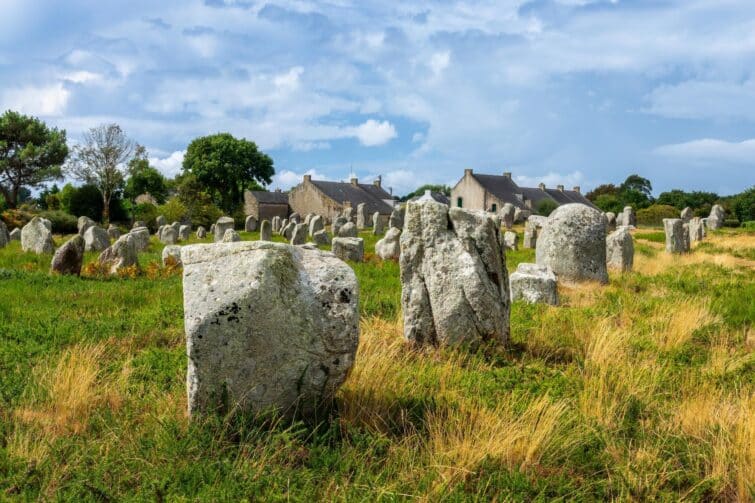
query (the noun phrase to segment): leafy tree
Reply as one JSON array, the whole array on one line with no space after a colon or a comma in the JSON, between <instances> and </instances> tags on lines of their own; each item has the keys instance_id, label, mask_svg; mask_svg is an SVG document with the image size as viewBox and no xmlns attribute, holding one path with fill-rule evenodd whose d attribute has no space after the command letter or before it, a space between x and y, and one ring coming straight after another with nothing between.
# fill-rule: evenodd
<instances>
[{"instance_id":1,"label":"leafy tree","mask_svg":"<svg viewBox=\"0 0 755 503\"><path fill-rule=\"evenodd\" d=\"M61 167L68 154L65 130L49 128L42 120L7 110L0 118L0 190L8 207L15 208L21 201L19 196L22 189L28 187L36 187L45 182L61 178Z\"/></svg>"},{"instance_id":2,"label":"leafy tree","mask_svg":"<svg viewBox=\"0 0 755 503\"><path fill-rule=\"evenodd\" d=\"M612 212L616 214L620 213L623 209L625 205L618 195L614 194L604 193L596 197L593 201L596 206L605 212Z\"/></svg>"},{"instance_id":3,"label":"leafy tree","mask_svg":"<svg viewBox=\"0 0 755 503\"><path fill-rule=\"evenodd\" d=\"M635 191L645 195L647 199L651 199L652 189L652 184L649 180L636 174L632 174L623 182L619 188L621 192Z\"/></svg>"},{"instance_id":4,"label":"leafy tree","mask_svg":"<svg viewBox=\"0 0 755 503\"><path fill-rule=\"evenodd\" d=\"M599 196L603 195L607 195L616 196L620 190L613 184L601 184L591 191L587 193L585 197L591 201L595 202Z\"/></svg>"},{"instance_id":5,"label":"leafy tree","mask_svg":"<svg viewBox=\"0 0 755 503\"><path fill-rule=\"evenodd\" d=\"M752 221L755 220L755 185L741 193L730 197L727 202L732 211L740 222Z\"/></svg>"},{"instance_id":6,"label":"leafy tree","mask_svg":"<svg viewBox=\"0 0 755 503\"><path fill-rule=\"evenodd\" d=\"M689 207L694 210L702 209L707 207L708 213L711 206L717 202L720 198L717 194L710 192L695 191L691 192L686 192L678 189L674 189L660 194L656 201L657 204L660 204L673 206L679 210Z\"/></svg>"},{"instance_id":7,"label":"leafy tree","mask_svg":"<svg viewBox=\"0 0 755 503\"><path fill-rule=\"evenodd\" d=\"M183 172L192 174L205 188L214 201L225 211L230 213L242 200L244 190L259 188L259 183L270 184L275 173L272 159L258 149L255 143L244 139L236 139L227 132L194 139L188 147L183 162Z\"/></svg>"},{"instance_id":8,"label":"leafy tree","mask_svg":"<svg viewBox=\"0 0 755 503\"><path fill-rule=\"evenodd\" d=\"M551 199L546 198L540 201L537 205L537 215L548 216L558 207L558 203Z\"/></svg>"},{"instance_id":9,"label":"leafy tree","mask_svg":"<svg viewBox=\"0 0 755 503\"><path fill-rule=\"evenodd\" d=\"M128 138L119 125L115 124L104 124L91 129L85 134L83 143L74 148L73 156L69 165L69 172L78 179L95 186L100 192L102 199L102 221L107 224L110 220L110 207L114 194L122 187L128 162L131 160L134 149L134 142Z\"/></svg>"},{"instance_id":10,"label":"leafy tree","mask_svg":"<svg viewBox=\"0 0 755 503\"><path fill-rule=\"evenodd\" d=\"M75 216L87 216L96 221L100 219L104 214L103 207L103 200L99 188L92 184L87 184L77 187L67 184L60 192L61 205L65 211ZM114 220L126 220L127 216L123 207L118 193L115 193L111 199L108 214Z\"/></svg>"},{"instance_id":11,"label":"leafy tree","mask_svg":"<svg viewBox=\"0 0 755 503\"><path fill-rule=\"evenodd\" d=\"M126 180L124 194L127 198L133 201L136 197L142 194L147 193L154 197L157 202L161 204L164 202L167 196L167 189L165 177L155 168L149 165L146 149L141 146L137 146L134 157L128 164L128 177Z\"/></svg>"},{"instance_id":12,"label":"leafy tree","mask_svg":"<svg viewBox=\"0 0 755 503\"><path fill-rule=\"evenodd\" d=\"M59 210L60 208L60 202L58 195L61 189L54 183L51 187L47 187L41 191L37 199L38 204L42 209Z\"/></svg>"},{"instance_id":13,"label":"leafy tree","mask_svg":"<svg viewBox=\"0 0 755 503\"><path fill-rule=\"evenodd\" d=\"M447 196L451 196L451 188L446 185L429 184L425 184L401 198L400 197L400 201L407 201L415 197L422 196L425 192L427 190L434 192L443 194Z\"/></svg>"},{"instance_id":14,"label":"leafy tree","mask_svg":"<svg viewBox=\"0 0 755 503\"><path fill-rule=\"evenodd\" d=\"M222 211L218 207L214 205L211 197L204 187L194 175L190 174L178 175L174 181L177 198L186 210L186 216L190 219L193 224L208 227L222 215Z\"/></svg>"}]
</instances>

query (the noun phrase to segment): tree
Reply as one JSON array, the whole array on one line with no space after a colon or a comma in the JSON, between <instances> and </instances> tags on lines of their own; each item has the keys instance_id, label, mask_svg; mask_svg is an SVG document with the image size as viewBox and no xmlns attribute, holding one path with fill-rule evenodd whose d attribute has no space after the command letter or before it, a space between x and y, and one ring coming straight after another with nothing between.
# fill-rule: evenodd
<instances>
[{"instance_id":1,"label":"tree","mask_svg":"<svg viewBox=\"0 0 755 503\"><path fill-rule=\"evenodd\" d=\"M537 214L543 216L548 216L559 206L557 202L551 199L545 198L540 201L537 205Z\"/></svg>"},{"instance_id":2,"label":"tree","mask_svg":"<svg viewBox=\"0 0 755 503\"><path fill-rule=\"evenodd\" d=\"M426 190L430 190L433 192L440 193L450 197L451 193L451 188L445 185L425 184L401 198L400 201L407 201L413 197L422 196Z\"/></svg>"},{"instance_id":3,"label":"tree","mask_svg":"<svg viewBox=\"0 0 755 503\"><path fill-rule=\"evenodd\" d=\"M604 195L615 196L619 193L619 189L613 184L603 184L598 186L594 189L586 194L586 198L593 202L595 202L599 196Z\"/></svg>"},{"instance_id":4,"label":"tree","mask_svg":"<svg viewBox=\"0 0 755 503\"><path fill-rule=\"evenodd\" d=\"M183 172L193 174L199 183L206 189L214 201L226 212L232 212L237 205L241 203L244 190L259 187L258 183L270 184L275 173L272 159L258 149L255 143L244 139L236 139L227 132L194 139L188 147L183 162Z\"/></svg>"},{"instance_id":5,"label":"tree","mask_svg":"<svg viewBox=\"0 0 755 503\"><path fill-rule=\"evenodd\" d=\"M146 149L141 146L137 146L133 158L129 163L127 168L128 176L125 186L124 195L129 199L133 201L138 196L145 193L149 193L160 204L164 203L167 196L167 190L165 177L155 168L149 165Z\"/></svg>"},{"instance_id":6,"label":"tree","mask_svg":"<svg viewBox=\"0 0 755 503\"><path fill-rule=\"evenodd\" d=\"M635 191L645 195L648 200L652 198L652 184L649 180L636 174L632 174L623 182L619 188L620 192L624 192Z\"/></svg>"},{"instance_id":7,"label":"tree","mask_svg":"<svg viewBox=\"0 0 755 503\"><path fill-rule=\"evenodd\" d=\"M0 118L0 189L8 207L14 208L20 203L19 196L21 189L29 187L34 188L45 182L61 178L61 167L68 154L65 130L49 128L42 120L7 110Z\"/></svg>"},{"instance_id":8,"label":"tree","mask_svg":"<svg viewBox=\"0 0 755 503\"><path fill-rule=\"evenodd\" d=\"M110 206L113 195L123 185L127 163L131 160L134 149L134 144L117 124L103 124L88 131L84 136L83 143L74 148L73 156L69 166L69 172L76 178L94 186L99 190L102 198L102 220L106 225L110 219Z\"/></svg>"}]
</instances>

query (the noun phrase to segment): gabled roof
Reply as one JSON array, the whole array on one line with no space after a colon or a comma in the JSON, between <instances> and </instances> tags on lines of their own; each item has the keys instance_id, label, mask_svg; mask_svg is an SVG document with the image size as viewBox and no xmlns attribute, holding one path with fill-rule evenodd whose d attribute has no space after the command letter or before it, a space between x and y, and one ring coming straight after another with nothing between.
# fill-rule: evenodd
<instances>
[{"instance_id":1,"label":"gabled roof","mask_svg":"<svg viewBox=\"0 0 755 503\"><path fill-rule=\"evenodd\" d=\"M480 184L484 188L489 192L504 202L508 202L520 207L524 206L517 194L521 194L521 190L513 180L507 176L476 174L471 174Z\"/></svg>"},{"instance_id":2,"label":"gabled roof","mask_svg":"<svg viewBox=\"0 0 755 503\"><path fill-rule=\"evenodd\" d=\"M392 211L392 207L383 201L380 197L373 195L376 191L366 189L367 185L358 184L354 185L350 183L310 180L316 187L328 197L340 205L345 201L349 201L354 209L360 204L364 203L367 214L370 215L376 212L389 215ZM386 198L390 200L390 195ZM378 188L373 185L371 187ZM381 192L385 193L381 188Z\"/></svg>"},{"instance_id":3,"label":"gabled roof","mask_svg":"<svg viewBox=\"0 0 755 503\"><path fill-rule=\"evenodd\" d=\"M363 189L378 199L383 200L392 200L393 198L388 192L383 189L373 184L359 184L359 187Z\"/></svg>"},{"instance_id":4,"label":"gabled roof","mask_svg":"<svg viewBox=\"0 0 755 503\"><path fill-rule=\"evenodd\" d=\"M266 191L249 191L252 195L259 203L272 204L289 204L288 196L288 192L280 192L276 191L272 192Z\"/></svg>"},{"instance_id":5,"label":"gabled roof","mask_svg":"<svg viewBox=\"0 0 755 503\"><path fill-rule=\"evenodd\" d=\"M429 195L434 201L445 204L450 206L450 200L445 194L438 192L432 191ZM421 196L416 196L408 200L411 202L414 202L423 199L427 196L427 192Z\"/></svg>"},{"instance_id":6,"label":"gabled roof","mask_svg":"<svg viewBox=\"0 0 755 503\"><path fill-rule=\"evenodd\" d=\"M520 190L525 200L529 200L532 201L532 208L536 209L538 204L545 199L553 199L548 193L544 191L539 188L520 187Z\"/></svg>"},{"instance_id":7,"label":"gabled roof","mask_svg":"<svg viewBox=\"0 0 755 503\"><path fill-rule=\"evenodd\" d=\"M588 199L578 192L571 190L546 189L546 192L560 205L572 203L577 203L584 204L597 209L597 207Z\"/></svg>"}]
</instances>

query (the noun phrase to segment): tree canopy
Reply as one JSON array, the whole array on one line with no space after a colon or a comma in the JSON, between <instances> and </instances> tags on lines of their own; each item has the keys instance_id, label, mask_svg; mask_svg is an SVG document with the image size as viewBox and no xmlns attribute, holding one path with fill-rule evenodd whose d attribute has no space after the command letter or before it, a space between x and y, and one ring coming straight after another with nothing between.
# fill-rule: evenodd
<instances>
[{"instance_id":1,"label":"tree canopy","mask_svg":"<svg viewBox=\"0 0 755 503\"><path fill-rule=\"evenodd\" d=\"M19 196L23 188L34 188L45 182L60 178L62 174L61 166L68 155L65 130L50 128L42 121L37 118L24 115L8 110L0 118L0 189L8 207L15 208L20 202Z\"/></svg>"},{"instance_id":2,"label":"tree canopy","mask_svg":"<svg viewBox=\"0 0 755 503\"><path fill-rule=\"evenodd\" d=\"M613 184L604 184L597 187L592 191L588 192L585 196L603 211L619 212L626 206L631 206L637 209L645 208L649 206L653 203L652 192L652 184L649 180L636 174L632 174L626 178L624 182L617 187Z\"/></svg>"},{"instance_id":3,"label":"tree canopy","mask_svg":"<svg viewBox=\"0 0 755 503\"><path fill-rule=\"evenodd\" d=\"M244 139L237 139L227 132L194 139L189 145L183 161L183 172L193 174L196 179L207 191L215 203L225 211L230 213L242 202L243 192L248 189L253 190L258 189L260 183L269 185L275 172L272 159L257 148L254 142Z\"/></svg>"},{"instance_id":4,"label":"tree canopy","mask_svg":"<svg viewBox=\"0 0 755 503\"><path fill-rule=\"evenodd\" d=\"M133 200L138 196L145 193L149 193L160 204L165 202L167 195L167 187L165 177L155 168L149 165L146 149L141 146L137 146L133 159L129 162L127 170L128 177L125 184L124 194L128 199Z\"/></svg>"},{"instance_id":5,"label":"tree canopy","mask_svg":"<svg viewBox=\"0 0 755 503\"><path fill-rule=\"evenodd\" d=\"M422 196L426 190L430 190L433 192L440 193L450 197L451 193L451 188L446 185L434 184L425 184L401 198L400 197L400 201L407 201L415 197Z\"/></svg>"}]
</instances>

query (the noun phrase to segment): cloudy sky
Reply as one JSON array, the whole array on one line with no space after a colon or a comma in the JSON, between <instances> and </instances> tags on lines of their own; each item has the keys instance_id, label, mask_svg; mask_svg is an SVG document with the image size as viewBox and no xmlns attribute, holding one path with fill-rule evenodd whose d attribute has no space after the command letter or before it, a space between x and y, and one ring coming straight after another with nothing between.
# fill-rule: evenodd
<instances>
[{"instance_id":1,"label":"cloudy sky","mask_svg":"<svg viewBox=\"0 0 755 503\"><path fill-rule=\"evenodd\" d=\"M347 179L351 171L364 181L380 176L399 195L427 182L455 184L466 166L485 173L513 172L517 182L576 185L588 189L605 182L620 182L632 171L652 179L655 192L677 188L733 193L755 183L755 0L535 0L390 2L366 0L309 1L305 0L131 0L127 2L86 0L0 0L0 108L30 113L66 130L73 141L86 129L106 121L120 123L131 137L148 147L154 164L169 175L178 173L186 146L193 137L224 131L253 140L276 161L275 187L288 188L308 172L316 178Z\"/></svg>"}]
</instances>

